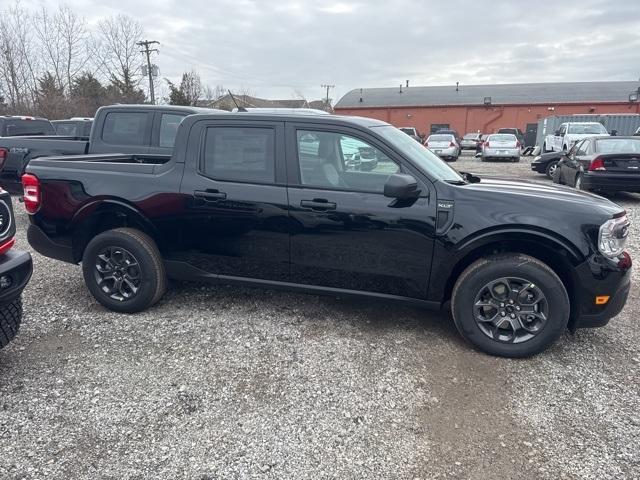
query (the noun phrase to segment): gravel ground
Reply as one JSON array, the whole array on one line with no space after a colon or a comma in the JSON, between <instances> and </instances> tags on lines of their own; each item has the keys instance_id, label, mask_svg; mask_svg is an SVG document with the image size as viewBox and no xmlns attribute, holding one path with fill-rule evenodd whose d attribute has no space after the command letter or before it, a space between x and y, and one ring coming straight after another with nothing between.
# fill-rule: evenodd
<instances>
[{"instance_id":1,"label":"gravel ground","mask_svg":"<svg viewBox=\"0 0 640 480\"><path fill-rule=\"evenodd\" d=\"M497 359L475 352L459 338L447 316L406 307L231 287L176 286L155 309L136 315L120 315L101 308L85 291L79 267L62 264L34 254L35 274L25 293L25 317L19 337L0 353L0 477L4 479L147 479L325 479L422 479L445 478L484 479L536 478L549 479L640 479L640 335L636 325L640 307L637 290L633 288L625 311L604 328L567 335L548 352L529 360ZM496 173L547 182L545 178L529 171L529 157L519 164L483 163L467 156L456 163L458 169L482 173ZM631 255L639 257L640 196L621 195L614 198L635 218L629 243ZM27 219L18 203L19 248L29 249L24 234Z\"/></svg>"}]
</instances>

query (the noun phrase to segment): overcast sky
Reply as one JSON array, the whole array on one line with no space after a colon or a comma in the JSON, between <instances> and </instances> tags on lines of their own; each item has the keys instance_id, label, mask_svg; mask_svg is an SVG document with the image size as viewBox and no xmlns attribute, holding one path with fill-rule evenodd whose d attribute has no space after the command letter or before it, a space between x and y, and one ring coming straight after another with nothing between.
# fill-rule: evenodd
<instances>
[{"instance_id":1,"label":"overcast sky","mask_svg":"<svg viewBox=\"0 0 640 480\"><path fill-rule=\"evenodd\" d=\"M323 96L321 84L336 84L331 96L337 99L352 88L396 86L408 79L412 85L504 83L557 81L636 80L640 77L640 0L531 0L527 1L397 0L338 1L166 0L67 0L67 4L94 23L106 16L118 13L128 14L143 23L148 38L161 41L160 54L156 59L163 76L178 80L183 71L196 69L207 84L236 89L244 87L261 97L293 98L296 90L310 100ZM29 0L22 5L53 5L53 1Z\"/></svg>"}]
</instances>

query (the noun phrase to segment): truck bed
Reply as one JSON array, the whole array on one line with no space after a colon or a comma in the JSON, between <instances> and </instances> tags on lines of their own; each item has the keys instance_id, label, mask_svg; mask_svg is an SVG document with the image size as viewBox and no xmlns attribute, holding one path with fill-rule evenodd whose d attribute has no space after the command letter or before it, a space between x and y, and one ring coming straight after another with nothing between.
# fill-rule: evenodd
<instances>
[{"instance_id":1,"label":"truck bed","mask_svg":"<svg viewBox=\"0 0 640 480\"><path fill-rule=\"evenodd\" d=\"M92 155L82 155L60 156L42 157L31 161L27 170L30 171L34 170L40 172L44 171L51 172L63 169L67 171L84 171L127 172L141 174L152 174L156 173L171 160L171 155L151 155L137 154L133 155L115 154L96 154Z\"/></svg>"}]
</instances>

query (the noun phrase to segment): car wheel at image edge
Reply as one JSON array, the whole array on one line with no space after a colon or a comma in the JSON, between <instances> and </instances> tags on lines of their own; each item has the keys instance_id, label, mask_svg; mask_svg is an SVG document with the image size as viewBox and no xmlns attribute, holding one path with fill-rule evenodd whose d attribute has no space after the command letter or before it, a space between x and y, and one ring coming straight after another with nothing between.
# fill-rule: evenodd
<instances>
[{"instance_id":1,"label":"car wheel at image edge","mask_svg":"<svg viewBox=\"0 0 640 480\"><path fill-rule=\"evenodd\" d=\"M11 302L0 306L0 348L5 347L16 335L19 329L22 317L22 305L21 298L19 297Z\"/></svg>"},{"instance_id":2,"label":"car wheel at image edge","mask_svg":"<svg viewBox=\"0 0 640 480\"><path fill-rule=\"evenodd\" d=\"M146 234L138 230L129 228L119 228L101 233L92 239L87 246L83 255L82 268L86 286L97 301L107 308L118 312L133 313L144 310L155 304L162 296L166 289L166 276L161 255L154 240Z\"/></svg>"},{"instance_id":3,"label":"car wheel at image edge","mask_svg":"<svg viewBox=\"0 0 640 480\"><path fill-rule=\"evenodd\" d=\"M492 355L515 358L532 356L545 350L559 338L567 326L570 310L568 295L560 278L544 263L530 256L515 253L497 255L480 259L465 269L456 282L452 293L451 310L456 328L465 339L482 351Z\"/></svg>"},{"instance_id":4,"label":"car wheel at image edge","mask_svg":"<svg viewBox=\"0 0 640 480\"><path fill-rule=\"evenodd\" d=\"M558 161L551 161L547 166L545 173L548 178L553 179L554 174L557 168Z\"/></svg>"}]
</instances>

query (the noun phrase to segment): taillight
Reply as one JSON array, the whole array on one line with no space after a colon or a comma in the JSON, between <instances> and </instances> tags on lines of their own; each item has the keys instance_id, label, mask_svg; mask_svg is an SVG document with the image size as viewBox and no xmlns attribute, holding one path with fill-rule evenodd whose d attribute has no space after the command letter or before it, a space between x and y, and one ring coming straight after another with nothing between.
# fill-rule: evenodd
<instances>
[{"instance_id":1,"label":"taillight","mask_svg":"<svg viewBox=\"0 0 640 480\"><path fill-rule=\"evenodd\" d=\"M606 170L603 159L599 157L598 157L591 161L591 162L588 168L588 171L604 171Z\"/></svg>"},{"instance_id":2,"label":"taillight","mask_svg":"<svg viewBox=\"0 0 640 480\"><path fill-rule=\"evenodd\" d=\"M4 148L0 148L0 169L2 169L6 160L8 156L8 150Z\"/></svg>"},{"instance_id":3,"label":"taillight","mask_svg":"<svg viewBox=\"0 0 640 480\"><path fill-rule=\"evenodd\" d=\"M516 147L514 148L520 148L521 146L520 142L518 140L516 143Z\"/></svg>"},{"instance_id":4,"label":"taillight","mask_svg":"<svg viewBox=\"0 0 640 480\"><path fill-rule=\"evenodd\" d=\"M14 238L10 238L1 243L0 244L0 255L3 255L13 247L15 243L15 239Z\"/></svg>"},{"instance_id":5,"label":"taillight","mask_svg":"<svg viewBox=\"0 0 640 480\"><path fill-rule=\"evenodd\" d=\"M485 141L483 144L483 148L490 148L489 141Z\"/></svg>"},{"instance_id":6,"label":"taillight","mask_svg":"<svg viewBox=\"0 0 640 480\"><path fill-rule=\"evenodd\" d=\"M455 147L456 146L454 142L450 142L450 147Z\"/></svg>"},{"instance_id":7,"label":"taillight","mask_svg":"<svg viewBox=\"0 0 640 480\"><path fill-rule=\"evenodd\" d=\"M23 198L25 207L28 213L32 214L36 213L40 206L41 195L39 179L35 175L29 174L24 174L22 177L22 182L24 194Z\"/></svg>"}]
</instances>

